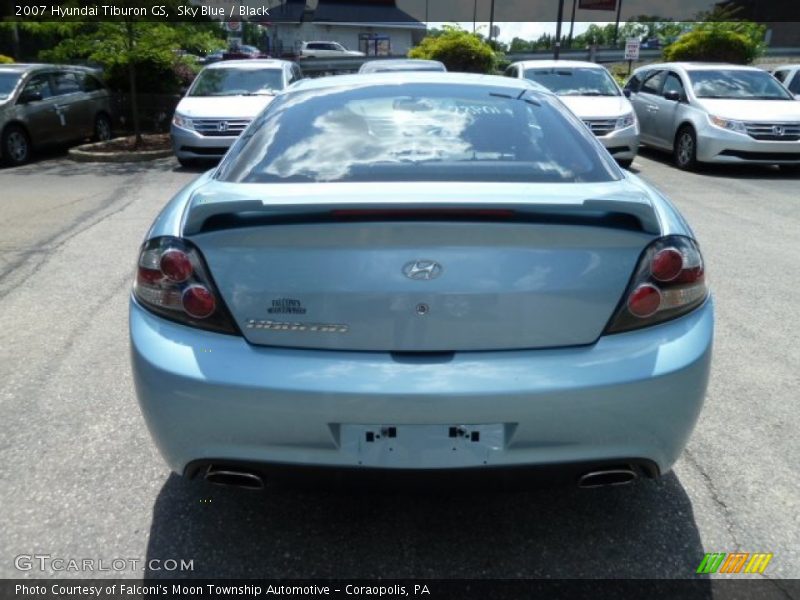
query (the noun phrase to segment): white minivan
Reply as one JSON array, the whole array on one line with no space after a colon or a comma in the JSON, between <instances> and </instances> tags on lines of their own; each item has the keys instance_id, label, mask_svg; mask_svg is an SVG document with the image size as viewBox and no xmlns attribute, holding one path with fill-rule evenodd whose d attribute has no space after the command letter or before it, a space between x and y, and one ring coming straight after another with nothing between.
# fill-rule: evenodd
<instances>
[{"instance_id":1,"label":"white minivan","mask_svg":"<svg viewBox=\"0 0 800 600\"><path fill-rule=\"evenodd\" d=\"M606 68L596 63L580 61L552 60L534 60L512 63L506 71L506 76L528 79L550 90L577 116L584 122L621 166L629 167L637 154L639 143L639 124L633 107Z\"/></svg>"},{"instance_id":2,"label":"white minivan","mask_svg":"<svg viewBox=\"0 0 800 600\"><path fill-rule=\"evenodd\" d=\"M236 139L249 124L273 99L277 93L292 83L302 78L302 72L296 64L290 61L269 59L223 60L207 66L201 71L177 106L172 122L171 135L174 153L182 166L192 166L202 160L221 158Z\"/></svg>"}]
</instances>

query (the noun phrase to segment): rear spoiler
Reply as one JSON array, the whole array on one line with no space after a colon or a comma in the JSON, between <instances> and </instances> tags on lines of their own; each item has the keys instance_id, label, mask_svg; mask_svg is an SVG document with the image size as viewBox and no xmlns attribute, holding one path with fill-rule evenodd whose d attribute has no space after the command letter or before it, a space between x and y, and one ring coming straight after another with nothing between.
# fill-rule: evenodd
<instances>
[{"instance_id":1,"label":"rear spoiler","mask_svg":"<svg viewBox=\"0 0 800 600\"><path fill-rule=\"evenodd\" d=\"M277 184L270 187L267 201L242 194L263 186L247 184L221 184L216 182L203 187L193 195L184 213L182 231L185 237L201 233L208 219L223 215L244 215L264 218L311 217L323 214L372 214L377 217L382 213L396 217L405 213L444 213L458 210L477 215L507 212L520 215L580 217L585 215L609 213L626 215L635 218L644 232L657 235L661 232L660 220L648 197L640 191L624 191L613 196L583 198L573 193L566 195L560 190L549 198L548 189L537 190L536 196L549 199L534 201L529 185L511 195L500 189L504 184L493 184L496 189L492 196L505 198L501 201L489 200L484 193L453 194L453 183L446 195L420 188L430 193L430 199L398 199L398 190L383 190L371 183L368 194L355 194L350 190L336 190L335 194L320 196L320 189L305 188L316 193L304 197L296 193L275 197L275 187L293 184ZM410 196L418 196L417 190ZM380 195L388 197L376 199ZM401 187L407 184L395 184ZM469 184L481 186L486 184Z\"/></svg>"}]
</instances>

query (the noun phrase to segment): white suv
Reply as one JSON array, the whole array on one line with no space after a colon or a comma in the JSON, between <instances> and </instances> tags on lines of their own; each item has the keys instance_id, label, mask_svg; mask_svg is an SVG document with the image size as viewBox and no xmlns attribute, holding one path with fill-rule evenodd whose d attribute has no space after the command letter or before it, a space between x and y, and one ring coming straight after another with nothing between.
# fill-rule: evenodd
<instances>
[{"instance_id":1,"label":"white suv","mask_svg":"<svg viewBox=\"0 0 800 600\"><path fill-rule=\"evenodd\" d=\"M317 41L312 41L308 42L303 42L300 51L300 58L321 58L334 57L357 56L365 56L364 52L349 50L337 42Z\"/></svg>"}]
</instances>

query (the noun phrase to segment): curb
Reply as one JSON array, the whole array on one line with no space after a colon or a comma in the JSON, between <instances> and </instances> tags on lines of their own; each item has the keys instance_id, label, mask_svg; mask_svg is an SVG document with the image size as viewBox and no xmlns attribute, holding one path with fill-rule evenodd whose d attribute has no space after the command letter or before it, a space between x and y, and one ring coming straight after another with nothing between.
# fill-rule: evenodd
<instances>
[{"instance_id":1,"label":"curb","mask_svg":"<svg viewBox=\"0 0 800 600\"><path fill-rule=\"evenodd\" d=\"M113 152L94 150L95 147L102 146L104 142L87 144L68 149L68 156L73 160L79 162L108 162L112 163L135 162L142 162L172 156L174 150L170 149L127 152Z\"/></svg>"}]
</instances>

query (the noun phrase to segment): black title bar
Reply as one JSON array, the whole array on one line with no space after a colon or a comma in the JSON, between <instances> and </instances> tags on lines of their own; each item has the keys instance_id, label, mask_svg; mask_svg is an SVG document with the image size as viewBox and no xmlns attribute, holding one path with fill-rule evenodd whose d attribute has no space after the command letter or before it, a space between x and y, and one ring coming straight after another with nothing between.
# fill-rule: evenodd
<instances>
[{"instance_id":1,"label":"black title bar","mask_svg":"<svg viewBox=\"0 0 800 600\"><path fill-rule=\"evenodd\" d=\"M345 23L355 22L416 24L430 22L555 22L558 17L559 0L319 0L315 9L306 12L306 0L157 0L147 1L93 0L37 1L0 0L0 17L6 20L70 21L104 20L193 21L201 20L252 21L261 23L300 22L310 19L316 22ZM762 23L795 22L800 28L800 2L793 0L683 0L679 2L665 2L661 0L580 0L576 7L575 20L579 22L614 22L618 11L621 22L642 16L655 17L665 21L695 21L704 13L716 11L718 20L748 20ZM566 14L561 17L569 18L572 11L563 9Z\"/></svg>"}]
</instances>

